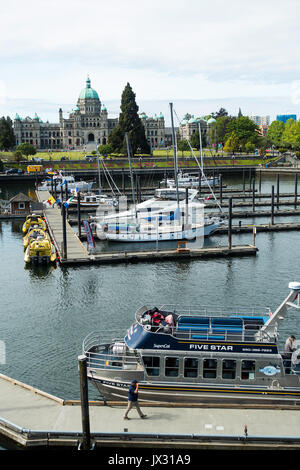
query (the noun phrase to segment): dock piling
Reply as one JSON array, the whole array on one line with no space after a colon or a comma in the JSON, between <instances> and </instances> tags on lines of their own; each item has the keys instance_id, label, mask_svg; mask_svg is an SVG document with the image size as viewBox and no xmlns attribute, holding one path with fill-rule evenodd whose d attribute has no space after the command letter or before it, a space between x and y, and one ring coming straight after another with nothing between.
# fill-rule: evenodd
<instances>
[{"instance_id":1,"label":"dock piling","mask_svg":"<svg viewBox=\"0 0 300 470\"><path fill-rule=\"evenodd\" d=\"M80 199L80 193L78 190L77 199L77 210L78 226L78 236L81 237L81 216Z\"/></svg>"},{"instance_id":2,"label":"dock piling","mask_svg":"<svg viewBox=\"0 0 300 470\"><path fill-rule=\"evenodd\" d=\"M298 175L296 172L295 177L295 192L294 190L295 194L295 209L297 206L297 193L298 179Z\"/></svg>"},{"instance_id":3,"label":"dock piling","mask_svg":"<svg viewBox=\"0 0 300 470\"><path fill-rule=\"evenodd\" d=\"M63 258L66 259L67 257L67 245L66 226L66 209L64 203L62 203L62 221L63 239L62 248L63 254Z\"/></svg>"},{"instance_id":4,"label":"dock piling","mask_svg":"<svg viewBox=\"0 0 300 470\"><path fill-rule=\"evenodd\" d=\"M274 225L274 185L272 185L271 200L271 225Z\"/></svg>"},{"instance_id":5,"label":"dock piling","mask_svg":"<svg viewBox=\"0 0 300 470\"><path fill-rule=\"evenodd\" d=\"M80 378L80 390L81 402L82 424L82 450L91 450L90 424L89 415L88 392L87 369L87 358L84 354L78 357L79 370Z\"/></svg>"},{"instance_id":6,"label":"dock piling","mask_svg":"<svg viewBox=\"0 0 300 470\"><path fill-rule=\"evenodd\" d=\"M232 245L232 198L229 198L228 216L228 247L231 251Z\"/></svg>"}]
</instances>

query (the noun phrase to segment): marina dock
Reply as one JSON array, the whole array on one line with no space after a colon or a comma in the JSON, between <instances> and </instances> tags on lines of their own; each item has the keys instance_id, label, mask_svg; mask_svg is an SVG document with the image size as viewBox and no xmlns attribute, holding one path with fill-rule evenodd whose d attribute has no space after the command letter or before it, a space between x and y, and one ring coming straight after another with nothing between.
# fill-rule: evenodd
<instances>
[{"instance_id":1,"label":"marina dock","mask_svg":"<svg viewBox=\"0 0 300 470\"><path fill-rule=\"evenodd\" d=\"M105 447L133 448L164 449L210 449L227 450L234 449L253 450L272 449L300 449L300 408L295 405L284 406L264 405L262 399L262 405L237 406L208 404L202 405L178 405L170 403L167 407L153 403L140 403L144 413L148 416L147 420L140 420L135 409L131 411L130 421L124 421L123 418L126 402L116 402L90 401L89 406L91 441L94 449ZM82 426L80 401L68 400L56 397L23 383L0 374L0 392L1 396L0 419L0 437L20 448L43 449L55 448L68 449L77 449L82 440Z\"/></svg>"},{"instance_id":2,"label":"marina dock","mask_svg":"<svg viewBox=\"0 0 300 470\"><path fill-rule=\"evenodd\" d=\"M108 252L97 254L90 254L72 228L69 222L66 221L66 238L67 250L63 249L63 221L60 209L56 207L44 208L44 215L51 235L53 240L62 265L78 265L133 262L159 261L166 260L187 259L189 260L202 258L232 256L243 256L256 255L258 248L252 245L232 246L223 246L203 248L193 248L192 243L188 249L183 249L132 251ZM50 194L46 191L37 191L38 200L41 202L50 199Z\"/></svg>"}]
</instances>

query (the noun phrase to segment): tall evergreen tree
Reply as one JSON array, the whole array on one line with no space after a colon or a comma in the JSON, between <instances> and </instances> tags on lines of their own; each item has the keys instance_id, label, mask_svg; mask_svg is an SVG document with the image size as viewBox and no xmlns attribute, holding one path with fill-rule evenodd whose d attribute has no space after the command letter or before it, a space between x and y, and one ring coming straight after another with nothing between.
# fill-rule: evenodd
<instances>
[{"instance_id":1,"label":"tall evergreen tree","mask_svg":"<svg viewBox=\"0 0 300 470\"><path fill-rule=\"evenodd\" d=\"M141 153L150 153L150 148L145 135L145 130L141 120L138 115L138 107L135 100L135 94L128 82L122 94L121 103L121 111L118 124L110 135L108 141L114 152L122 153L126 154L127 152L125 133L128 133L131 149L134 156L138 148Z\"/></svg>"},{"instance_id":2,"label":"tall evergreen tree","mask_svg":"<svg viewBox=\"0 0 300 470\"><path fill-rule=\"evenodd\" d=\"M1 117L0 122L0 149L6 151L12 149L15 145L15 137L13 129L13 125L12 121L10 117L4 118L6 117Z\"/></svg>"}]
</instances>

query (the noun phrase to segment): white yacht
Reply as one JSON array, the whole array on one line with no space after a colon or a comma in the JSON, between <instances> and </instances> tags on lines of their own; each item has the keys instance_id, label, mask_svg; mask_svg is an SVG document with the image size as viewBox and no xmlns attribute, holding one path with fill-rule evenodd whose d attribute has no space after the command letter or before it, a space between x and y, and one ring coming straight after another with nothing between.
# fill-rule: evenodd
<instances>
[{"instance_id":1,"label":"white yacht","mask_svg":"<svg viewBox=\"0 0 300 470\"><path fill-rule=\"evenodd\" d=\"M80 191L90 191L94 182L88 182L80 180L76 182L74 176L70 175L66 176L61 175L53 176L53 183L50 178L48 178L40 183L42 184L37 187L37 191L50 191L56 187L56 192L60 192L64 190L67 183L68 190L72 191L73 190L77 189Z\"/></svg>"},{"instance_id":2,"label":"white yacht","mask_svg":"<svg viewBox=\"0 0 300 470\"><path fill-rule=\"evenodd\" d=\"M193 188L198 189L200 184L201 187L217 185L219 182L219 176L201 177L201 184L200 179L198 175L191 174L185 173L180 172L177 179L179 188ZM168 178L161 181L161 184L165 184L169 187L174 188L176 185L175 179L170 179Z\"/></svg>"}]
</instances>

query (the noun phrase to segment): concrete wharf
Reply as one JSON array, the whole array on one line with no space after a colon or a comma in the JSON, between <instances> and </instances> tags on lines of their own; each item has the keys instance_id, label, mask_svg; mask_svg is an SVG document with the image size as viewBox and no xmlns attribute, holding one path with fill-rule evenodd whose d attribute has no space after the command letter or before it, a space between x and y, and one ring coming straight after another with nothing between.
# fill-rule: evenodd
<instances>
[{"instance_id":1,"label":"concrete wharf","mask_svg":"<svg viewBox=\"0 0 300 470\"><path fill-rule=\"evenodd\" d=\"M141 402L141 406L148 419L140 420L135 410L131 411L130 421L122 421L126 402L89 401L89 413L91 441L95 449L103 447L117 447L121 449L148 448L150 452L166 449L208 449L229 450L236 449L251 450L274 449L300 449L300 405L266 405L262 399L262 404L248 405L212 404L214 403L180 405L172 403L165 405L155 403ZM0 439L8 444L13 444L21 448L41 450L58 449L77 449L82 439L82 421L80 401L63 399L52 395L4 375L0 374L0 392L1 396L0 415ZM247 436L244 432L247 425Z\"/></svg>"}]
</instances>

